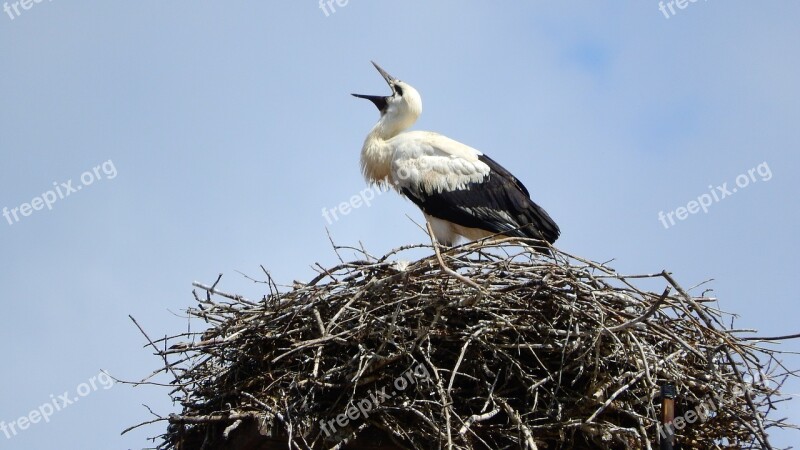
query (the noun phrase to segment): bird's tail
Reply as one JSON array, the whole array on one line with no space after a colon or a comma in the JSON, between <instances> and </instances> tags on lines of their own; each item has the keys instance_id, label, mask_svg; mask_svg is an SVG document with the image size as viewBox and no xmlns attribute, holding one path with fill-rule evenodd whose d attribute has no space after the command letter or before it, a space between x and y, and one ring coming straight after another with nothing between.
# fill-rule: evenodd
<instances>
[{"instance_id":1,"label":"bird's tail","mask_svg":"<svg viewBox=\"0 0 800 450\"><path fill-rule=\"evenodd\" d=\"M560 229L544 209L540 207L531 200L526 208L522 209L522 212L515 217L516 227L503 232L505 236L531 239L535 241L525 246L533 252L551 256L550 245L556 241L560 234Z\"/></svg>"},{"instance_id":2,"label":"bird's tail","mask_svg":"<svg viewBox=\"0 0 800 450\"><path fill-rule=\"evenodd\" d=\"M507 235L518 237L528 238L546 242L551 244L555 242L560 235L560 229L546 211L535 203L531 201L527 208L524 209L524 212L517 217L518 225L515 231Z\"/></svg>"}]
</instances>

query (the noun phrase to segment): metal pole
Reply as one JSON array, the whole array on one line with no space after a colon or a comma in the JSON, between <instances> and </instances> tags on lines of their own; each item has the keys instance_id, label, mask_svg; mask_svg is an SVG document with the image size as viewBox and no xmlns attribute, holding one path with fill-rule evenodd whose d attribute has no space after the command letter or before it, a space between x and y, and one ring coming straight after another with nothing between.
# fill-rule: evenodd
<instances>
[{"instance_id":1,"label":"metal pole","mask_svg":"<svg viewBox=\"0 0 800 450\"><path fill-rule=\"evenodd\" d=\"M677 393L674 384L668 383L661 387L662 409L661 429L659 430L660 442L660 450L673 450L674 442L674 429L672 423L675 414L674 401Z\"/></svg>"}]
</instances>

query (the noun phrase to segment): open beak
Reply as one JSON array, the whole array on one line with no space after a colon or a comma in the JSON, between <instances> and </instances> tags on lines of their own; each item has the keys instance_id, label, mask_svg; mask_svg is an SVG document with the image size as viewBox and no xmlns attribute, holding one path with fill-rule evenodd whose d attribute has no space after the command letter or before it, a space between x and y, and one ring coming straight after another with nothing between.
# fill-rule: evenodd
<instances>
[{"instance_id":1,"label":"open beak","mask_svg":"<svg viewBox=\"0 0 800 450\"><path fill-rule=\"evenodd\" d=\"M356 97L361 98L369 100L375 104L378 109L382 112L385 110L387 103L387 99L390 97L384 96L371 95L355 94L350 94ZM394 82L397 80L389 74L377 64L373 61L372 63L374 66L385 80L392 90L393 94L397 91L395 91Z\"/></svg>"},{"instance_id":2,"label":"open beak","mask_svg":"<svg viewBox=\"0 0 800 450\"><path fill-rule=\"evenodd\" d=\"M372 60L371 62L381 75L386 81L392 89L394 92L394 82L397 81L396 79L389 74L376 63Z\"/></svg>"}]
</instances>

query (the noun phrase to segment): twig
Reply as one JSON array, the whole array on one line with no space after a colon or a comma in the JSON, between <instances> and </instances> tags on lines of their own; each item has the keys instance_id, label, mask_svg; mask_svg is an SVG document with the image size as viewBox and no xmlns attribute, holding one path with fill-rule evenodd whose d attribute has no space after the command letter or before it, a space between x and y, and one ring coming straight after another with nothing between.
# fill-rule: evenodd
<instances>
[{"instance_id":1,"label":"twig","mask_svg":"<svg viewBox=\"0 0 800 450\"><path fill-rule=\"evenodd\" d=\"M441 268L444 272L456 278L466 284L476 289L481 293L483 289L477 283L453 270L446 265L443 260L439 248L439 244L436 240L433 231L429 222L426 222L427 228L436 257Z\"/></svg>"}]
</instances>

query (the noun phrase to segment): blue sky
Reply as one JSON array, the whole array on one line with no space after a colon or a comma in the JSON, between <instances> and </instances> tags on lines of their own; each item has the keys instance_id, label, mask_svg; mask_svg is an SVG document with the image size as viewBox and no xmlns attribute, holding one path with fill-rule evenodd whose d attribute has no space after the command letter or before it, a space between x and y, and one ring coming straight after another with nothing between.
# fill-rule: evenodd
<instances>
[{"instance_id":1,"label":"blue sky","mask_svg":"<svg viewBox=\"0 0 800 450\"><path fill-rule=\"evenodd\" d=\"M156 425L120 437L120 430L151 417L142 403L163 414L175 411L164 389L116 385L107 390L96 381L101 368L127 381L143 378L160 365L127 315L133 315L153 337L182 332L188 326L180 311L193 304L191 281L212 282L222 273L221 288L260 298L261 288L236 272L258 276L262 264L283 284L312 277L312 263L334 264L325 226L338 244L362 244L374 254L428 239L407 217L422 220L414 205L389 192L329 224L320 211L333 208L366 188L357 164L362 140L378 117L372 104L348 96L352 92L381 95L389 90L369 63L371 59L421 92L425 110L415 128L439 131L483 151L514 172L561 226L560 248L598 261L611 260L620 272L647 273L668 269L688 288L709 279L722 308L740 315L736 325L772 335L799 332L796 288L800 120L800 4L788 2L698 1L666 19L656 1L505 4L459 1L386 3L351 0L326 16L316 2L116 2L52 0L0 15L0 50L3 71L0 110L0 209L33 205L17 220L0 217L1 279L5 300L0 329L7 370L0 371L0 421L11 422L66 392L87 394L78 401L9 438L0 433L0 448L141 448L164 428ZM677 210L765 162L772 177L754 175L747 186L693 214ZM69 190L62 182L76 190L46 206L32 201L51 189ZM798 441L798 433L775 433L773 444L786 446ZM800 422L800 405L789 403L778 413ZM658 212L673 213L674 225L664 228ZM800 351L798 342L785 342L784 350Z\"/></svg>"}]
</instances>

